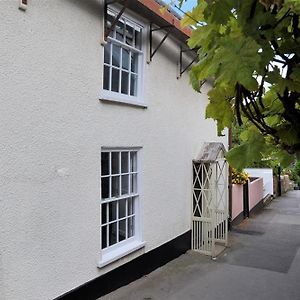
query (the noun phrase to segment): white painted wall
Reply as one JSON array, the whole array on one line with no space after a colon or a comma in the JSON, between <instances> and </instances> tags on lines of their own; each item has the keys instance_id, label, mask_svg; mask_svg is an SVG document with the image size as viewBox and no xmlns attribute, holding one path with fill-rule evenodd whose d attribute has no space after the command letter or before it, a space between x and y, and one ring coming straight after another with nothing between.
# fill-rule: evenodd
<instances>
[{"instance_id":1,"label":"white painted wall","mask_svg":"<svg viewBox=\"0 0 300 300\"><path fill-rule=\"evenodd\" d=\"M205 120L206 93L196 94L189 85L187 73L180 80L176 79L179 47L169 39L156 54L152 63L145 66L145 99L148 105L147 109L103 103L98 100L102 83L101 8L98 1L60 0L30 1L26 13L18 11L18 0L0 1L1 36L0 51L0 116L1 120L0 137L0 242L0 289L1 299L10 300L28 299L33 300L52 299L110 270L123 263L172 239L190 229L192 160L198 153L204 141L223 141L225 145L228 138L217 139L215 124L210 120ZM143 235L147 245L144 249L102 269L96 268L100 250L99 231L100 151L102 146L143 146L143 192L141 200L143 204Z\"/></svg>"},{"instance_id":2,"label":"white painted wall","mask_svg":"<svg viewBox=\"0 0 300 300\"><path fill-rule=\"evenodd\" d=\"M273 195L273 170L269 168L248 168L244 170L252 176L250 177L262 177L263 179L263 197L267 196L269 193L269 195Z\"/></svg>"}]
</instances>

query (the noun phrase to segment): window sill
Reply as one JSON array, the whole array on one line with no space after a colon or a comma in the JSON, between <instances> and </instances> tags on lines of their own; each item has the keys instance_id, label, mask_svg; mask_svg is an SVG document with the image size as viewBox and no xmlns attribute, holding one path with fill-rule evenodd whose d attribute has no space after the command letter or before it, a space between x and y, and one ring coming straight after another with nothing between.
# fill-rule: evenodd
<instances>
[{"instance_id":1,"label":"window sill","mask_svg":"<svg viewBox=\"0 0 300 300\"><path fill-rule=\"evenodd\" d=\"M111 97L105 96L100 98L100 101L105 102L117 104L133 106L143 108L147 108L147 104L146 106L144 103L136 101L124 99L116 99Z\"/></svg>"},{"instance_id":2,"label":"window sill","mask_svg":"<svg viewBox=\"0 0 300 300\"><path fill-rule=\"evenodd\" d=\"M102 255L102 259L98 262L98 268L101 268L120 259L121 258L142 248L145 246L145 242L135 241L125 246L124 244L124 246L111 251L109 253Z\"/></svg>"}]
</instances>

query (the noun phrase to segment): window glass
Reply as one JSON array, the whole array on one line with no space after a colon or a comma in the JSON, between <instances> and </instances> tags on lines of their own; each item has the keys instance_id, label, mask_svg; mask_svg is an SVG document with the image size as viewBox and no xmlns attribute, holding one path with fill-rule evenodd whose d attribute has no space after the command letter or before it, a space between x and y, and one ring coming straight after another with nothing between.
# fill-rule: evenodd
<instances>
[{"instance_id":1,"label":"window glass","mask_svg":"<svg viewBox=\"0 0 300 300\"><path fill-rule=\"evenodd\" d=\"M134 151L135 152L130 152L130 168L131 172L136 172L137 170L137 161L136 157L137 153Z\"/></svg>"},{"instance_id":2,"label":"window glass","mask_svg":"<svg viewBox=\"0 0 300 300\"><path fill-rule=\"evenodd\" d=\"M125 240L126 238L126 220L121 220L119 223L119 241Z\"/></svg>"},{"instance_id":3,"label":"window glass","mask_svg":"<svg viewBox=\"0 0 300 300\"><path fill-rule=\"evenodd\" d=\"M103 199L108 198L109 198L109 177L104 177L103 179L102 177L101 184L101 191L102 197Z\"/></svg>"},{"instance_id":4,"label":"window glass","mask_svg":"<svg viewBox=\"0 0 300 300\"><path fill-rule=\"evenodd\" d=\"M142 57L141 46L142 29L127 18L120 18L116 24L114 29L107 39L107 43L104 47L104 59L103 82L103 89L114 93L114 96L118 94L123 96L133 97L137 97L139 89L138 88L141 78L141 71L139 68L140 61ZM109 12L108 19L108 26L111 26L116 14L116 13Z\"/></svg>"},{"instance_id":5,"label":"window glass","mask_svg":"<svg viewBox=\"0 0 300 300\"><path fill-rule=\"evenodd\" d=\"M135 31L135 46L137 49L141 49L141 40L142 32L140 28L136 28Z\"/></svg>"},{"instance_id":6,"label":"window glass","mask_svg":"<svg viewBox=\"0 0 300 300\"><path fill-rule=\"evenodd\" d=\"M107 204L109 204L109 222L114 221L116 220L117 216L117 203L118 202L114 201Z\"/></svg>"},{"instance_id":7,"label":"window glass","mask_svg":"<svg viewBox=\"0 0 300 300\"><path fill-rule=\"evenodd\" d=\"M135 53L131 53L131 72L137 73L138 71L138 55Z\"/></svg>"},{"instance_id":8,"label":"window glass","mask_svg":"<svg viewBox=\"0 0 300 300\"><path fill-rule=\"evenodd\" d=\"M119 161L120 153L118 152L112 152L111 155L111 160L112 170L112 174L118 174L120 173L119 166Z\"/></svg>"},{"instance_id":9,"label":"window glass","mask_svg":"<svg viewBox=\"0 0 300 300\"><path fill-rule=\"evenodd\" d=\"M111 45L112 44L108 43L104 46L104 63L109 64L110 64Z\"/></svg>"},{"instance_id":10,"label":"window glass","mask_svg":"<svg viewBox=\"0 0 300 300\"><path fill-rule=\"evenodd\" d=\"M101 241L102 249L107 247L108 246L107 243L107 226L102 226L101 233Z\"/></svg>"},{"instance_id":11,"label":"window glass","mask_svg":"<svg viewBox=\"0 0 300 300\"><path fill-rule=\"evenodd\" d=\"M122 181L121 185L122 187L121 191L122 195L127 194L129 194L129 175L124 175L122 176L121 177L121 181Z\"/></svg>"},{"instance_id":12,"label":"window glass","mask_svg":"<svg viewBox=\"0 0 300 300\"><path fill-rule=\"evenodd\" d=\"M114 68L112 70L112 80L111 78L112 86L112 91L117 92L119 91L119 70Z\"/></svg>"},{"instance_id":13,"label":"window glass","mask_svg":"<svg viewBox=\"0 0 300 300\"><path fill-rule=\"evenodd\" d=\"M103 87L104 89L109 90L109 84L110 72L110 68L108 66L104 66L104 72Z\"/></svg>"},{"instance_id":14,"label":"window glass","mask_svg":"<svg viewBox=\"0 0 300 300\"><path fill-rule=\"evenodd\" d=\"M117 45L114 45L113 43L112 47L113 51L112 58L112 65L118 67L120 66L121 52L121 47Z\"/></svg>"},{"instance_id":15,"label":"window glass","mask_svg":"<svg viewBox=\"0 0 300 300\"><path fill-rule=\"evenodd\" d=\"M134 216L129 218L128 219L128 237L130 237L134 235Z\"/></svg>"},{"instance_id":16,"label":"window glass","mask_svg":"<svg viewBox=\"0 0 300 300\"><path fill-rule=\"evenodd\" d=\"M127 173L129 172L129 168L128 164L129 160L128 161L129 155L129 153L127 152L121 152L121 167L122 173Z\"/></svg>"},{"instance_id":17,"label":"window glass","mask_svg":"<svg viewBox=\"0 0 300 300\"><path fill-rule=\"evenodd\" d=\"M121 87L121 93L124 94L128 94L129 86L129 73L125 71L122 72Z\"/></svg>"},{"instance_id":18,"label":"window glass","mask_svg":"<svg viewBox=\"0 0 300 300\"><path fill-rule=\"evenodd\" d=\"M110 29L114 19L114 16L110 13L108 14L107 15L107 30ZM111 31L109 35L110 37L114 37L114 31Z\"/></svg>"},{"instance_id":19,"label":"window glass","mask_svg":"<svg viewBox=\"0 0 300 300\"><path fill-rule=\"evenodd\" d=\"M117 223L115 222L109 225L109 246L114 245L117 241Z\"/></svg>"},{"instance_id":20,"label":"window glass","mask_svg":"<svg viewBox=\"0 0 300 300\"><path fill-rule=\"evenodd\" d=\"M126 70L129 70L129 55L130 51L127 49L122 48L122 68Z\"/></svg>"},{"instance_id":21,"label":"window glass","mask_svg":"<svg viewBox=\"0 0 300 300\"><path fill-rule=\"evenodd\" d=\"M137 76L135 74L131 74L130 87L130 95L132 96L136 96L137 94Z\"/></svg>"},{"instance_id":22,"label":"window glass","mask_svg":"<svg viewBox=\"0 0 300 300\"><path fill-rule=\"evenodd\" d=\"M126 209L127 199L123 199L123 200L119 202L119 218L124 218L126 215Z\"/></svg>"},{"instance_id":23,"label":"window glass","mask_svg":"<svg viewBox=\"0 0 300 300\"><path fill-rule=\"evenodd\" d=\"M135 205L138 200L138 183L137 160L137 151L125 150L119 151L113 150L111 151L107 150L102 152L101 157L101 234L101 248L104 249L124 241L134 236L135 236L136 216Z\"/></svg>"},{"instance_id":24,"label":"window glass","mask_svg":"<svg viewBox=\"0 0 300 300\"><path fill-rule=\"evenodd\" d=\"M118 21L115 28L116 34L116 39L123 42L124 40L124 20L123 22L121 21L122 19Z\"/></svg>"},{"instance_id":25,"label":"window glass","mask_svg":"<svg viewBox=\"0 0 300 300\"><path fill-rule=\"evenodd\" d=\"M133 25L129 23L127 23L126 26L126 44L131 45L129 46L134 46L134 25Z\"/></svg>"},{"instance_id":26,"label":"window glass","mask_svg":"<svg viewBox=\"0 0 300 300\"><path fill-rule=\"evenodd\" d=\"M102 152L101 163L101 171L102 175L108 175L109 173L109 162L110 164L109 158L109 154L108 152L104 152L103 154Z\"/></svg>"},{"instance_id":27,"label":"window glass","mask_svg":"<svg viewBox=\"0 0 300 300\"><path fill-rule=\"evenodd\" d=\"M112 186L111 197L119 197L120 193L119 195L119 188L120 176L113 176L112 179Z\"/></svg>"}]
</instances>

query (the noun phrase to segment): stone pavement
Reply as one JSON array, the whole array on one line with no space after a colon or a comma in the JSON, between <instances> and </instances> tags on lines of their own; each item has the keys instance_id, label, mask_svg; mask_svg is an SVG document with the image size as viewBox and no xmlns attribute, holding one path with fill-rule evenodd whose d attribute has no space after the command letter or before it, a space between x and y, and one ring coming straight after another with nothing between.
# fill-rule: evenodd
<instances>
[{"instance_id":1,"label":"stone pavement","mask_svg":"<svg viewBox=\"0 0 300 300\"><path fill-rule=\"evenodd\" d=\"M234 228L230 235L229 247L214 261L207 257L191 251L183 255L146 276L101 298L103 300L164 300L168 299L177 300L189 300L195 299L208 300L228 299L233 300L238 299L245 300L249 299L288 300L300 300L300 191L291 191L286 194L274 200L259 213Z\"/></svg>"}]
</instances>

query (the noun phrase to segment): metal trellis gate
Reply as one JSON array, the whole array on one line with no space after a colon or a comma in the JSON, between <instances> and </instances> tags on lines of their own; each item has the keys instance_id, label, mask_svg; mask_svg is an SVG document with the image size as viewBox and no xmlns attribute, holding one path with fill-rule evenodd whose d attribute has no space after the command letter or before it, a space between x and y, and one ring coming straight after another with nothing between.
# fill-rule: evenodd
<instances>
[{"instance_id":1,"label":"metal trellis gate","mask_svg":"<svg viewBox=\"0 0 300 300\"><path fill-rule=\"evenodd\" d=\"M192 249L215 258L227 245L228 239L228 167L224 157L225 149L222 143L205 143L197 159L193 161L193 199L192 230Z\"/></svg>"}]
</instances>

